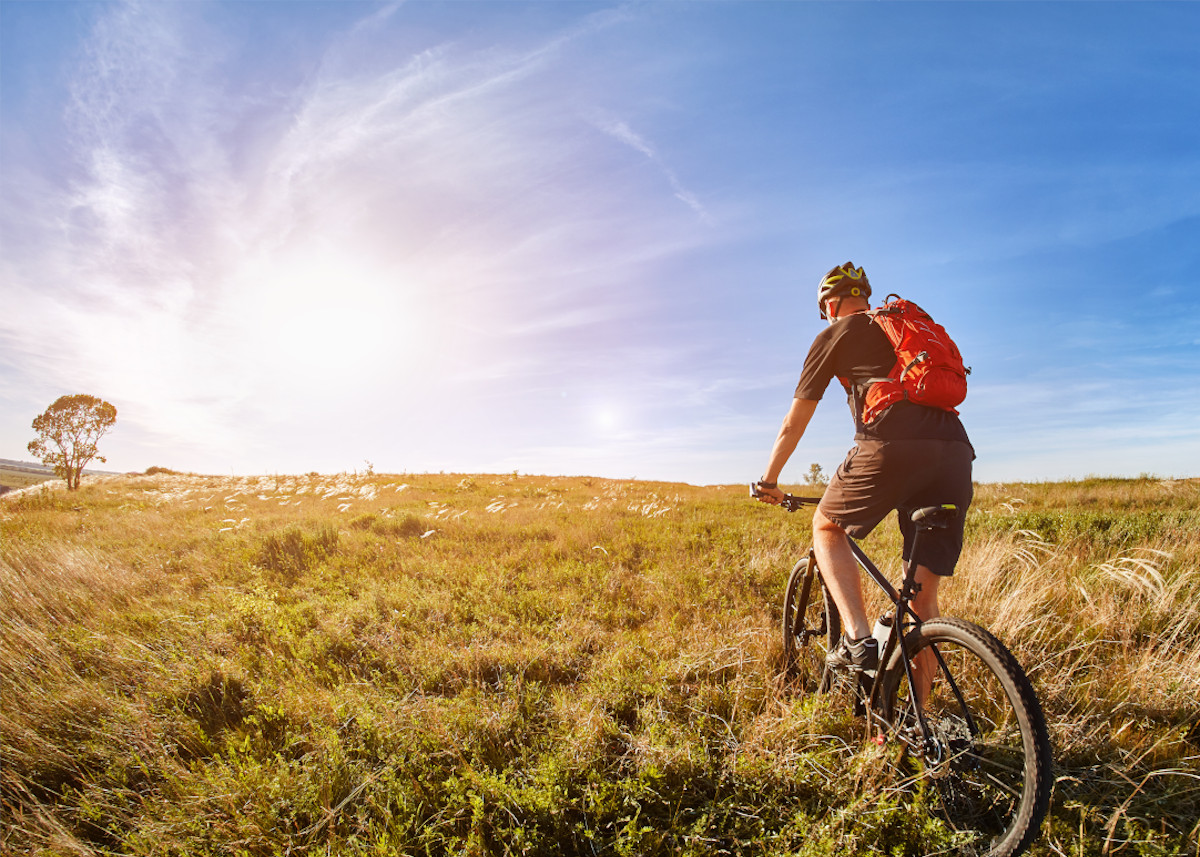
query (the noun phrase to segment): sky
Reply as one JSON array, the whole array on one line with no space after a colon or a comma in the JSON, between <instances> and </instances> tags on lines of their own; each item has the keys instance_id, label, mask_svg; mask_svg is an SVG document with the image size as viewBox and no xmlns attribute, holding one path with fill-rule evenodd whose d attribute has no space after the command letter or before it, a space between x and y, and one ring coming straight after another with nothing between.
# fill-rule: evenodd
<instances>
[{"instance_id":1,"label":"sky","mask_svg":"<svg viewBox=\"0 0 1200 857\"><path fill-rule=\"evenodd\" d=\"M894 291L923 305L956 339L973 374L961 414L976 450L975 479L989 483L1108 476L1200 477L1200 4L1142 2L318 2L15 2L0 0L0 458L27 460L32 420L61 394L95 394L118 407L118 423L99 445L107 470L140 471L152 466L208 474L510 472L724 484L760 477L819 320L815 285L828 268L849 260L865 268L878 298ZM837 385L827 393L783 478L799 483L814 462L832 473L852 442L850 415Z\"/></svg>"}]
</instances>

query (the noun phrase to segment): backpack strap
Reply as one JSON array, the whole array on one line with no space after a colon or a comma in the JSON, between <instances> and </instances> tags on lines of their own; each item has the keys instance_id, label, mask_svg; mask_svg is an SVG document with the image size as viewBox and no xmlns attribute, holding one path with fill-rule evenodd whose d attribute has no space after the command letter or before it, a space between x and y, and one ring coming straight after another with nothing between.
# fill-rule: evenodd
<instances>
[{"instance_id":1,"label":"backpack strap","mask_svg":"<svg viewBox=\"0 0 1200 857\"><path fill-rule=\"evenodd\" d=\"M893 305L894 302L902 299L898 294L892 293L885 298L883 303L878 307L874 309L869 309L863 313L873 320L879 315L885 315L894 313L898 311Z\"/></svg>"},{"instance_id":2,"label":"backpack strap","mask_svg":"<svg viewBox=\"0 0 1200 857\"><path fill-rule=\"evenodd\" d=\"M929 359L929 355L927 351L922 351L914 357L914 359L906 366L902 370L897 380L898 380L902 383L906 375L916 366Z\"/></svg>"}]
</instances>

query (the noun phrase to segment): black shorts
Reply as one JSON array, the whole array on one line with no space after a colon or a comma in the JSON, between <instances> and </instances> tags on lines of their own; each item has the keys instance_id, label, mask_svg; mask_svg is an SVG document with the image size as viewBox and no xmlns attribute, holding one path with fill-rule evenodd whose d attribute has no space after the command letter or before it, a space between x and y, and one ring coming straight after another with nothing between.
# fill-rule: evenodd
<instances>
[{"instance_id":1,"label":"black shorts","mask_svg":"<svg viewBox=\"0 0 1200 857\"><path fill-rule=\"evenodd\" d=\"M904 542L903 559L911 560L916 528L909 517L916 508L952 503L961 511L956 521L945 529L934 529L923 534L916 562L943 576L952 574L962 549L965 515L973 496L972 473L973 450L970 444L957 441L919 439L883 441L861 440L849 453L830 482L819 505L820 511L854 538L864 538L893 510L899 510L899 523Z\"/></svg>"}]
</instances>

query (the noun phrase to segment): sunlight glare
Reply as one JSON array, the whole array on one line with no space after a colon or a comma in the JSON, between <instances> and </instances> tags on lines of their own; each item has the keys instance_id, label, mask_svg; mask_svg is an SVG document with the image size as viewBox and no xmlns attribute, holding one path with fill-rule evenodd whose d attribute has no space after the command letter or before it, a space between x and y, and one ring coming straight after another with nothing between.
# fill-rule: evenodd
<instances>
[{"instance_id":1,"label":"sunlight glare","mask_svg":"<svg viewBox=\"0 0 1200 857\"><path fill-rule=\"evenodd\" d=\"M618 408L610 402L596 404L591 411L591 421L593 428L599 432L607 434L615 432L621 425L621 414Z\"/></svg>"},{"instance_id":2,"label":"sunlight glare","mask_svg":"<svg viewBox=\"0 0 1200 857\"><path fill-rule=\"evenodd\" d=\"M356 258L323 253L298 257L250 283L240 305L244 314L239 323L260 369L305 374L320 382L368 381L385 369L410 360L428 346L429 318L415 289L402 276Z\"/></svg>"}]
</instances>

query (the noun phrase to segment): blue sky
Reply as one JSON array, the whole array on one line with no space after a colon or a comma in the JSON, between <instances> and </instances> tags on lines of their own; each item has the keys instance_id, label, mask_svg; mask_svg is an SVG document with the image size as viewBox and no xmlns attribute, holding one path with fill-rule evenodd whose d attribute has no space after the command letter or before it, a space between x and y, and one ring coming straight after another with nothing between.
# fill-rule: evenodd
<instances>
[{"instance_id":1,"label":"blue sky","mask_svg":"<svg viewBox=\"0 0 1200 857\"><path fill-rule=\"evenodd\" d=\"M362 470L578 474L710 484L749 481L760 474L812 338L819 330L814 285L830 266L850 259L865 267L879 297L893 291L918 301L953 333L974 373L962 414L977 450L980 481L1043 480L1102 475L1200 476L1200 296L1200 5L1191 3L408 2L58 3L0 1L0 457L25 459L31 420L60 394L90 392L118 406L118 426L100 445L111 470L142 470L152 465L219 474ZM844 398L831 389L784 477L798 482L813 461L832 472L851 440Z\"/></svg>"}]
</instances>

